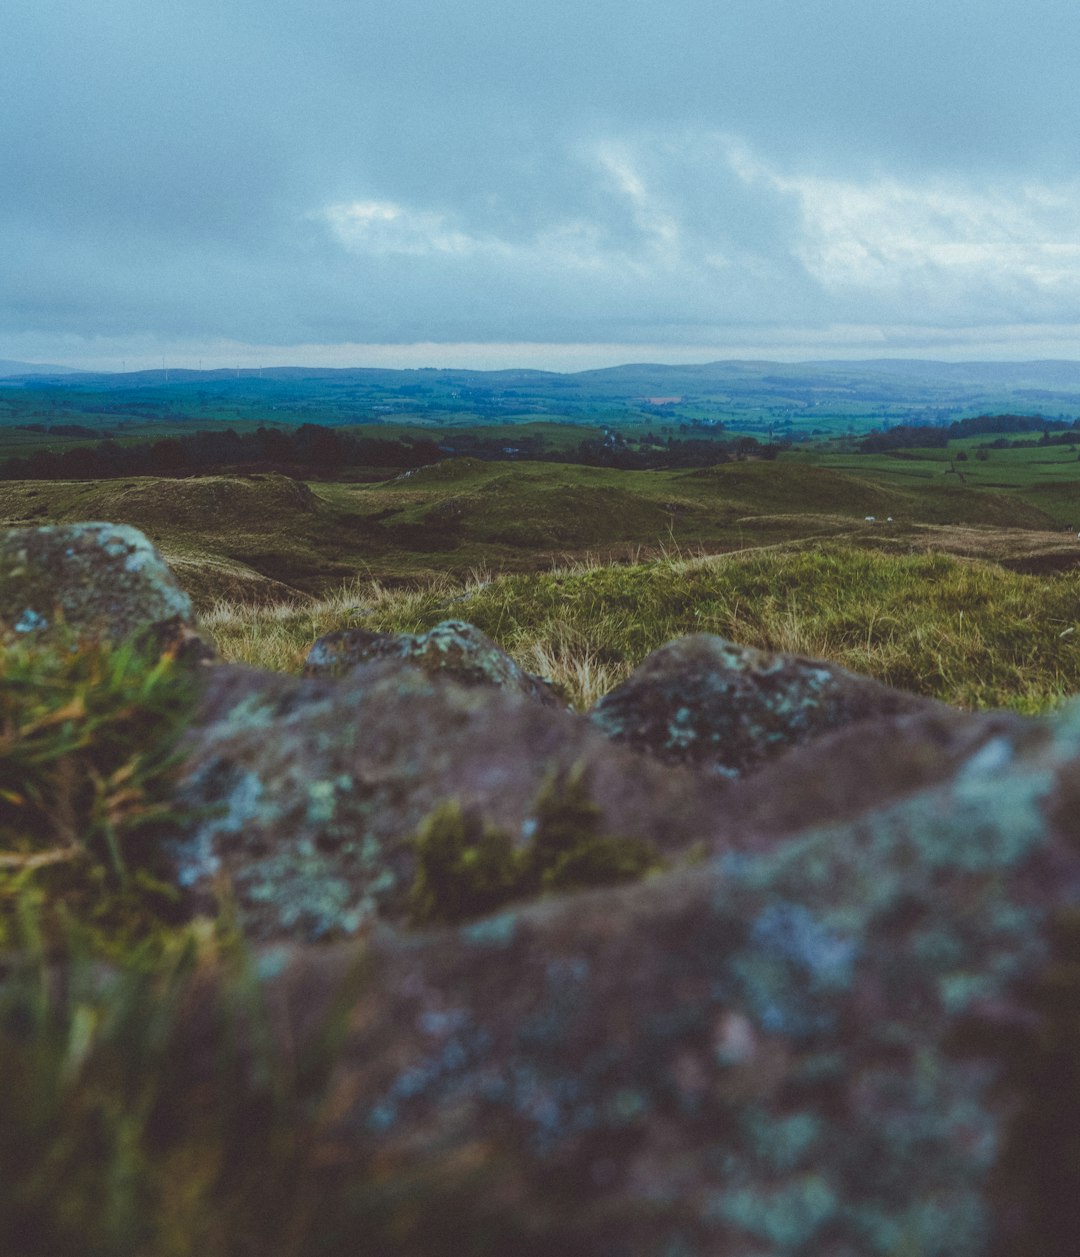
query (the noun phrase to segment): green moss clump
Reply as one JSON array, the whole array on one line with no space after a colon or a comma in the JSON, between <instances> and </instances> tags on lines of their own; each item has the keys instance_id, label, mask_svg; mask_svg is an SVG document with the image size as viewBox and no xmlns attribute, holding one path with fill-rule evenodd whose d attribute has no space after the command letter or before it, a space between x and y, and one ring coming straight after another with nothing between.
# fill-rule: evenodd
<instances>
[{"instance_id":1,"label":"green moss clump","mask_svg":"<svg viewBox=\"0 0 1080 1257\"><path fill-rule=\"evenodd\" d=\"M491 911L516 896L521 877L521 862L511 836L464 812L458 800L450 800L437 807L423 822L416 835L417 867L409 898L410 915L415 922L456 922Z\"/></svg>"},{"instance_id":2,"label":"green moss clump","mask_svg":"<svg viewBox=\"0 0 1080 1257\"><path fill-rule=\"evenodd\" d=\"M544 783L535 804L536 827L531 846L524 851L528 890L563 890L633 881L660 867L662 863L655 847L643 840L605 834L602 830L603 812L589 794L584 767L578 764L568 775L551 774Z\"/></svg>"},{"instance_id":3,"label":"green moss clump","mask_svg":"<svg viewBox=\"0 0 1080 1257\"><path fill-rule=\"evenodd\" d=\"M31 904L36 925L48 936L63 934L69 921L87 927L104 944L126 945L144 938L154 927L176 921L179 912L176 893L168 883L158 838L175 819L170 804L178 738L194 706L192 676L169 655L157 657L129 646L74 641L60 646L19 642L0 648L0 946L18 941L17 917Z\"/></svg>"},{"instance_id":4,"label":"green moss clump","mask_svg":"<svg viewBox=\"0 0 1080 1257\"><path fill-rule=\"evenodd\" d=\"M508 902L553 892L633 881L662 866L662 861L650 842L602 833L602 811L589 794L582 765L567 774L553 773L548 777L535 800L532 842L522 846L509 834L465 811L456 799L441 804L424 821L416 834L417 867L408 902L413 923L456 923L491 912Z\"/></svg>"}]
</instances>

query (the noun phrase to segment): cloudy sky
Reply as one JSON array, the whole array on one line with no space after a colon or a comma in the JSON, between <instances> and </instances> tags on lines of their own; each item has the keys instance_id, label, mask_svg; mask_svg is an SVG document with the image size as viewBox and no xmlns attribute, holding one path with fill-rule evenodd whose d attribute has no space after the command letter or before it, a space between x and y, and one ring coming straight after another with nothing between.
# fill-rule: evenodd
<instances>
[{"instance_id":1,"label":"cloudy sky","mask_svg":"<svg viewBox=\"0 0 1080 1257\"><path fill-rule=\"evenodd\" d=\"M1007 358L1080 357L1080 5L1067 0L451 0L3 0L0 19L0 357L102 368L286 363L582 367L637 360L700 361L726 356Z\"/></svg>"}]
</instances>

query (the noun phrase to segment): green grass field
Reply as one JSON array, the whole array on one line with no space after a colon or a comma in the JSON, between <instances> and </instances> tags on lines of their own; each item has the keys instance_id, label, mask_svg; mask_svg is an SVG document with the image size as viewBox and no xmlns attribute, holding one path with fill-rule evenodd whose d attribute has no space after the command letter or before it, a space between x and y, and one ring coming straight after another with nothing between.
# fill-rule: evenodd
<instances>
[{"instance_id":1,"label":"green grass field","mask_svg":"<svg viewBox=\"0 0 1080 1257\"><path fill-rule=\"evenodd\" d=\"M992 438L980 436L950 442L946 448L905 449L886 454L868 455L817 450L808 445L781 456L789 464L830 470L871 479L883 486L920 489L963 487L1018 499L1050 518L1056 526L1080 531L1080 458L1077 450L1064 446L1032 446L1015 449L986 449L984 460L976 452Z\"/></svg>"},{"instance_id":2,"label":"green grass field","mask_svg":"<svg viewBox=\"0 0 1080 1257\"><path fill-rule=\"evenodd\" d=\"M469 620L502 644L525 667L551 677L566 688L577 706L586 707L624 678L651 650L693 631L715 633L743 644L825 658L898 687L966 707L1009 707L1030 713L1050 709L1080 687L1080 570L1041 576L1013 573L995 563L938 554L891 555L831 543L823 547L765 550L693 559L662 558L629 565L581 564L529 575L477 573L461 581L446 577L403 590L361 579L321 600L263 609L223 600L205 613L204 622L225 657L281 670L298 670L313 640L323 633L349 627L418 633L449 617Z\"/></svg>"}]
</instances>

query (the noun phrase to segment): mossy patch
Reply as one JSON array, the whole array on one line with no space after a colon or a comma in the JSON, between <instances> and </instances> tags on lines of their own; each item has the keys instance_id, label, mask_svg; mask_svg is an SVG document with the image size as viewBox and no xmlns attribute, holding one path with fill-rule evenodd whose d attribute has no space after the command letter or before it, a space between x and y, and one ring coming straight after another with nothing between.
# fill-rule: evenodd
<instances>
[{"instance_id":1,"label":"mossy patch","mask_svg":"<svg viewBox=\"0 0 1080 1257\"><path fill-rule=\"evenodd\" d=\"M409 900L413 923L456 923L491 912L510 901L534 897L542 893L616 884L635 880L664 866L655 848L647 841L603 833L603 812L590 796L582 767L565 774L551 774L542 786L526 827L528 840L523 843L507 832L484 822L453 799L441 804L423 822L416 835L417 865Z\"/></svg>"}]
</instances>

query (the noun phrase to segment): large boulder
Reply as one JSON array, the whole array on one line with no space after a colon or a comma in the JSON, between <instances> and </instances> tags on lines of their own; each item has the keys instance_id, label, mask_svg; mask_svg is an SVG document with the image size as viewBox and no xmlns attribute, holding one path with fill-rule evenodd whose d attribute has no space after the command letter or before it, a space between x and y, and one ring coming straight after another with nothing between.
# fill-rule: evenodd
<instances>
[{"instance_id":1,"label":"large boulder","mask_svg":"<svg viewBox=\"0 0 1080 1257\"><path fill-rule=\"evenodd\" d=\"M360 666L341 681L299 678L221 664L202 678L202 701L185 742L177 807L191 818L171 846L178 881L199 901L225 876L231 887L244 929L254 937L324 938L359 932L377 919L402 921L417 868L416 838L425 821L450 800L459 805L474 831L496 830L524 848L535 838L540 798L578 778L596 812L597 830L617 838L647 844L670 863L722 852L764 849L812 825L852 818L951 779L978 755L1013 755L1046 739L1042 724L1007 714L963 714L938 706L823 736L737 782L668 765L613 744L573 712L541 706L514 693L466 686L387 661Z\"/></svg>"},{"instance_id":2,"label":"large boulder","mask_svg":"<svg viewBox=\"0 0 1080 1257\"><path fill-rule=\"evenodd\" d=\"M244 929L254 937L323 938L358 932L378 918L401 920L416 867L415 837L421 824L441 805L454 800L476 831L493 830L510 836L516 846L527 845L535 834L539 798L576 780L586 792L599 831L673 854L710 832L725 785L666 768L611 744L580 715L491 687L463 685L390 660L360 666L340 681L277 675L223 664L205 672L201 705L185 743L177 807L192 818L171 848L180 884L198 898L209 894L223 876L230 882Z\"/></svg>"},{"instance_id":3,"label":"large boulder","mask_svg":"<svg viewBox=\"0 0 1080 1257\"><path fill-rule=\"evenodd\" d=\"M311 677L343 676L357 666L377 660L396 660L422 669L429 674L445 674L464 684L492 686L516 692L549 705L565 705L555 688L547 681L524 671L510 656L475 626L459 620L446 620L422 634L383 633L356 628L328 633L315 641L305 661L303 675Z\"/></svg>"},{"instance_id":4,"label":"large boulder","mask_svg":"<svg viewBox=\"0 0 1080 1257\"><path fill-rule=\"evenodd\" d=\"M164 649L183 649L190 654L205 655L210 651L195 635L192 604L153 545L135 527L90 521L78 524L11 529L0 532L0 639L41 638L64 632L79 637L139 642Z\"/></svg>"},{"instance_id":5,"label":"large boulder","mask_svg":"<svg viewBox=\"0 0 1080 1257\"><path fill-rule=\"evenodd\" d=\"M347 1025L311 1150L322 1225L340 1235L374 1215L409 1253L440 1253L441 1216L451 1219L462 1251L709 1257L864 1257L910 1253L925 1257L1070 1257L1080 1222L1080 1186L1073 1149L1080 1108L1075 1060L1080 1048L1080 708L1074 705L1034 737L1005 733L980 745L940 783L860 816L625 888L596 891L509 910L456 930L407 937L385 928L361 952L305 947L265 952L260 961L277 1034L297 1054L332 1013L353 973ZM213 1038L191 1058L214 1060Z\"/></svg>"},{"instance_id":6,"label":"large boulder","mask_svg":"<svg viewBox=\"0 0 1080 1257\"><path fill-rule=\"evenodd\" d=\"M588 716L610 738L674 764L690 765L732 779L807 741L853 722L913 712L938 705L880 684L823 661L740 646L717 636L701 634L679 639L653 652L624 683L597 701Z\"/></svg>"}]
</instances>

